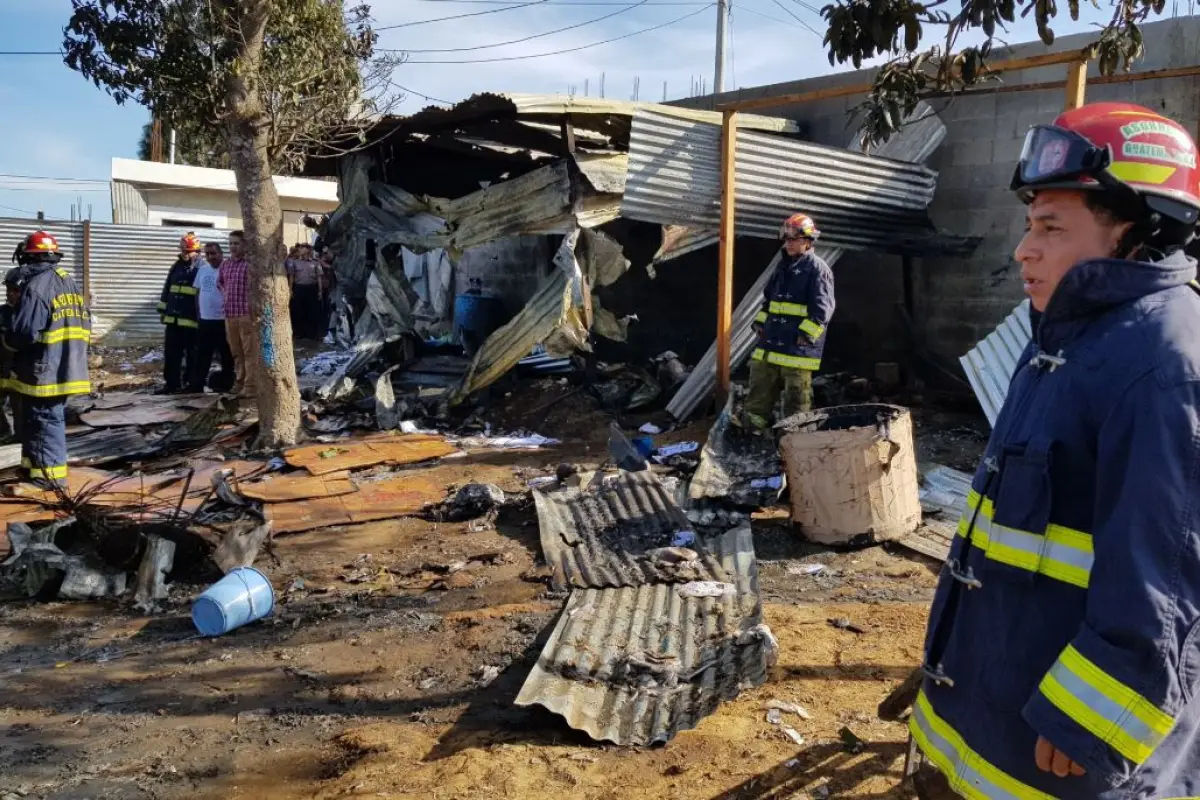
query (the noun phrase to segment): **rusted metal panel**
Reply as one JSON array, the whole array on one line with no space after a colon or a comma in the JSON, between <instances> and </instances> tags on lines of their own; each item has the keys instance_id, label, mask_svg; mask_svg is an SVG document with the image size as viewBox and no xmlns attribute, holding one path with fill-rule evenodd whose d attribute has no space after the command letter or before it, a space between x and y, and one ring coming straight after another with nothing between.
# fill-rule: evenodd
<instances>
[{"instance_id":1,"label":"rusted metal panel","mask_svg":"<svg viewBox=\"0 0 1200 800\"><path fill-rule=\"evenodd\" d=\"M440 436L414 434L374 437L328 444L310 445L289 450L284 453L284 458L290 466L307 469L310 474L317 476L383 464L411 464L443 457L457 452L457 448Z\"/></svg>"},{"instance_id":2,"label":"rusted metal panel","mask_svg":"<svg viewBox=\"0 0 1200 800\"><path fill-rule=\"evenodd\" d=\"M241 495L249 499L270 503L279 503L293 501L335 497L356 492L359 488L344 474L335 474L320 476L305 475L300 472L287 475L271 476L259 482L239 484L238 491Z\"/></svg>"},{"instance_id":3,"label":"rusted metal panel","mask_svg":"<svg viewBox=\"0 0 1200 800\"><path fill-rule=\"evenodd\" d=\"M1005 399L1018 361L1031 340L1030 303L1026 298L1000 324L997 328L959 360L990 424L994 425Z\"/></svg>"},{"instance_id":4,"label":"rusted metal panel","mask_svg":"<svg viewBox=\"0 0 1200 800\"><path fill-rule=\"evenodd\" d=\"M776 653L776 642L761 621L761 607L751 530L747 524L714 539L711 548L727 573L733 577L734 593L718 597L684 597L679 584L660 584L610 589L576 589L515 702L521 706L540 705L564 717L568 724L596 739L623 745L646 745L668 741L681 731L693 728L723 701L735 697L742 689L763 684Z\"/></svg>"},{"instance_id":5,"label":"rusted metal panel","mask_svg":"<svg viewBox=\"0 0 1200 800\"><path fill-rule=\"evenodd\" d=\"M554 570L554 583L558 589L616 587L698 580L726 581L726 573L713 555L688 544L700 556L695 563L680 571L656 559L652 551L693 540L695 536L692 526L659 480L650 472L621 474L595 489L585 491L575 487L534 492L542 549L546 560Z\"/></svg>"},{"instance_id":6,"label":"rusted metal panel","mask_svg":"<svg viewBox=\"0 0 1200 800\"><path fill-rule=\"evenodd\" d=\"M296 502L272 503L264 507L264 516L272 523L274 534L298 533L309 530L339 525L357 524L415 514L428 505L442 500L446 490L442 480L418 473L410 473L382 481L362 484L357 492Z\"/></svg>"}]
</instances>

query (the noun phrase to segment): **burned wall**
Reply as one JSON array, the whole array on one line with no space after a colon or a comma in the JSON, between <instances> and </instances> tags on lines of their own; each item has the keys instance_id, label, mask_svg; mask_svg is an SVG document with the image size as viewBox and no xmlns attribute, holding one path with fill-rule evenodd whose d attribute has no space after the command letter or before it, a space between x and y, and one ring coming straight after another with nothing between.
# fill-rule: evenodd
<instances>
[{"instance_id":1,"label":"burned wall","mask_svg":"<svg viewBox=\"0 0 1200 800\"><path fill-rule=\"evenodd\" d=\"M641 363L668 349L676 352L687 365L695 365L715 339L718 267L718 250L714 245L654 266L657 277L651 278L645 267L662 241L660 227L621 219L603 229L622 243L633 268L616 283L597 292L602 305L620 316L636 314L639 319L630 325L628 341L620 344L598 338L595 348L600 359ZM903 274L899 257L867 253L846 254L834 267L838 307L827 338L826 361L830 369L868 370L875 361L896 359L905 352L904 330L895 306L903 300ZM739 302L775 254L777 243L767 240L741 236L735 245L734 304Z\"/></svg>"},{"instance_id":2,"label":"burned wall","mask_svg":"<svg viewBox=\"0 0 1200 800\"><path fill-rule=\"evenodd\" d=\"M509 319L521 310L553 268L552 259L554 250L550 236L532 235L511 237L466 249L457 263L455 271L455 295L471 289L473 279L478 279L485 294L498 297L504 308L504 320Z\"/></svg>"}]
</instances>

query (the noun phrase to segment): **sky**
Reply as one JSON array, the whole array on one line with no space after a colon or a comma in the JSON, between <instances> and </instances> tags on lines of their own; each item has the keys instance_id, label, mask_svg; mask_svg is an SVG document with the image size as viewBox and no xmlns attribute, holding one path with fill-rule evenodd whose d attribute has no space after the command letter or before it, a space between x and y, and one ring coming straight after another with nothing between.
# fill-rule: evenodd
<instances>
[{"instance_id":1,"label":"sky","mask_svg":"<svg viewBox=\"0 0 1200 800\"><path fill-rule=\"evenodd\" d=\"M510 0L513 7L490 0L372 0L380 47L406 52L406 61L395 70L393 81L405 94L394 112L411 113L431 104L456 102L478 92L577 93L632 100L637 82L639 100L658 100L679 98L711 89L714 66L716 7L707 0ZM73 207L99 221L112 220L108 183L112 157L134 158L147 111L136 105L117 106L111 98L53 56L4 55L10 51L58 50L62 29L71 14L71 0L0 0L0 109L0 216L33 217L39 209L52 219L71 219ZM796 80L844 70L847 66L830 67L817 31L824 31L818 9L825 0L732 0L726 89ZM1084 17L1076 24L1065 17L1054 27L1058 35L1084 31L1108 14L1084 4ZM1032 20L1021 20L1003 38L1014 44L1037 38ZM434 22L426 21L467 14L476 15Z\"/></svg>"}]
</instances>

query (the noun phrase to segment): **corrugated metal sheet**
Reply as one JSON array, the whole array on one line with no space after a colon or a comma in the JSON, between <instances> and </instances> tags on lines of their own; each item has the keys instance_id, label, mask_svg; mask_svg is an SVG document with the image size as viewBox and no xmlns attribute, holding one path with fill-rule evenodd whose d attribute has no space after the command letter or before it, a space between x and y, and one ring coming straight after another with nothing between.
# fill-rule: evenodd
<instances>
[{"instance_id":1,"label":"corrugated metal sheet","mask_svg":"<svg viewBox=\"0 0 1200 800\"><path fill-rule=\"evenodd\" d=\"M960 358L960 362L988 420L993 426L1006 397L1017 362L1031 339L1031 329L1028 298L1020 303L1000 325L973 349Z\"/></svg>"},{"instance_id":2,"label":"corrugated metal sheet","mask_svg":"<svg viewBox=\"0 0 1200 800\"><path fill-rule=\"evenodd\" d=\"M110 184L114 223L126 225L147 225L149 221L149 211L145 196L137 186L124 181L112 180Z\"/></svg>"},{"instance_id":3,"label":"corrugated metal sheet","mask_svg":"<svg viewBox=\"0 0 1200 800\"><path fill-rule=\"evenodd\" d=\"M646 102L634 102L605 98L564 95L512 94L479 93L449 108L429 107L409 117L383 116L369 135L373 140L398 132L413 133L439 131L468 124L525 118L552 124L557 128L563 115L569 113L573 124L587 129L590 138L596 134L606 137L613 143L627 143L629 119L640 110L649 110L683 119L719 125L721 112L670 106ZM787 133L799 133L799 126L794 120L750 114L739 115L740 124L748 129Z\"/></svg>"},{"instance_id":4,"label":"corrugated metal sheet","mask_svg":"<svg viewBox=\"0 0 1200 800\"><path fill-rule=\"evenodd\" d=\"M98 465L124 459L135 458L153 453L155 449L137 429L132 427L105 429L68 437L67 446L70 465Z\"/></svg>"},{"instance_id":5,"label":"corrugated metal sheet","mask_svg":"<svg viewBox=\"0 0 1200 800\"><path fill-rule=\"evenodd\" d=\"M668 741L680 731L693 728L723 701L735 697L742 689L763 684L776 653L776 641L761 623L761 608L752 535L747 524L714 539L712 549L728 574L732 575L736 593L717 598L683 597L677 585L662 584L614 589L575 589L515 703L521 706L540 705L564 717L568 724L596 739L623 745L646 745Z\"/></svg>"},{"instance_id":6,"label":"corrugated metal sheet","mask_svg":"<svg viewBox=\"0 0 1200 800\"><path fill-rule=\"evenodd\" d=\"M628 165L628 155L623 153L574 153L574 159L579 169L597 192L613 194L620 194L624 192Z\"/></svg>"},{"instance_id":7,"label":"corrugated metal sheet","mask_svg":"<svg viewBox=\"0 0 1200 800\"><path fill-rule=\"evenodd\" d=\"M645 554L657 548L671 547L679 532L692 530L692 526L660 481L651 472L621 473L594 490L570 488L534 492L542 548L546 561L553 567L555 588L592 588L628 586L696 580L728 581L725 571L713 556L700 550L700 563L682 572L670 569Z\"/></svg>"},{"instance_id":8,"label":"corrugated metal sheet","mask_svg":"<svg viewBox=\"0 0 1200 800\"><path fill-rule=\"evenodd\" d=\"M83 241L82 236L83 224L79 222L48 221L32 219L0 218L0 279L12 266L11 257L15 249L29 234L39 230L44 230L58 239L63 258L59 265L70 270L81 287L83 272Z\"/></svg>"},{"instance_id":9,"label":"corrugated metal sheet","mask_svg":"<svg viewBox=\"0 0 1200 800\"><path fill-rule=\"evenodd\" d=\"M799 208L817 218L825 246L895 250L926 250L937 236L925 211L936 189L936 172L922 166L854 153L753 131L738 131L737 149L736 227L739 234L775 239L780 221ZM653 223L716 229L720 215L720 127L651 112L640 112L634 117L627 181L621 215Z\"/></svg>"},{"instance_id":10,"label":"corrugated metal sheet","mask_svg":"<svg viewBox=\"0 0 1200 800\"><path fill-rule=\"evenodd\" d=\"M922 102L914 109L903 129L878 149L878 156L915 163L920 163L928 159L946 137L946 127L928 105ZM731 361L734 369L748 357L754 342L752 323L760 305L763 291L779 259L778 254L769 264L736 307L731 321ZM712 391L716 380L716 343L714 342L670 401L666 410L677 419L686 419ZM817 248L817 254L832 267L842 255L843 249L823 245ZM850 144L851 149L862 150L857 140ZM818 224L823 227L824 221L817 216ZM675 255L687 252L681 248Z\"/></svg>"},{"instance_id":11,"label":"corrugated metal sheet","mask_svg":"<svg viewBox=\"0 0 1200 800\"><path fill-rule=\"evenodd\" d=\"M967 498L972 478L970 474L939 464L920 464L920 472L922 481L919 494L922 506L930 512L938 514L945 520L956 522L966 507Z\"/></svg>"},{"instance_id":12,"label":"corrugated metal sheet","mask_svg":"<svg viewBox=\"0 0 1200 800\"><path fill-rule=\"evenodd\" d=\"M182 228L91 223L90 273L91 309L110 329L105 341L161 339L162 331L156 308L167 273L178 257L180 236L190 229ZM204 242L217 240L228 255L228 231L216 229L198 229L197 233Z\"/></svg>"}]
</instances>

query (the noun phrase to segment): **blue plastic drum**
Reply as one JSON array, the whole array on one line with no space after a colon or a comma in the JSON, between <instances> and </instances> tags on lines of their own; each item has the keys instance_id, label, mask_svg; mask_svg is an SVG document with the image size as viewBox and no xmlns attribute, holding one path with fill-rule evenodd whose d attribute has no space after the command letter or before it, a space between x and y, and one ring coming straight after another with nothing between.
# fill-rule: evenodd
<instances>
[{"instance_id":1,"label":"blue plastic drum","mask_svg":"<svg viewBox=\"0 0 1200 800\"><path fill-rule=\"evenodd\" d=\"M192 612L193 622L200 634L206 636L218 636L271 614L274 604L274 593L270 582L263 573L252 567L241 567L232 570L219 581L211 586L194 601Z\"/></svg>"}]
</instances>

